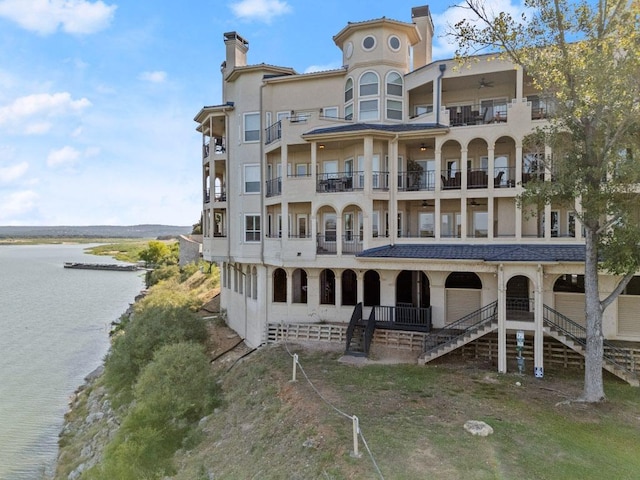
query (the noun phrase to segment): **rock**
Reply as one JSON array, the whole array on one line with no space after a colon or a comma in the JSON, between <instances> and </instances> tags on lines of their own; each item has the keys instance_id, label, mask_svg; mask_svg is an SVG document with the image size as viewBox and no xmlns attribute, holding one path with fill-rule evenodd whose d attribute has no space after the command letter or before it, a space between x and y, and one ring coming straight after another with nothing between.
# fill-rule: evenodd
<instances>
[{"instance_id":1,"label":"rock","mask_svg":"<svg viewBox=\"0 0 640 480\"><path fill-rule=\"evenodd\" d=\"M464 427L465 430L473 435L485 437L493 433L493 428L486 423L482 421L472 420L468 420L470 421L465 422Z\"/></svg>"}]
</instances>

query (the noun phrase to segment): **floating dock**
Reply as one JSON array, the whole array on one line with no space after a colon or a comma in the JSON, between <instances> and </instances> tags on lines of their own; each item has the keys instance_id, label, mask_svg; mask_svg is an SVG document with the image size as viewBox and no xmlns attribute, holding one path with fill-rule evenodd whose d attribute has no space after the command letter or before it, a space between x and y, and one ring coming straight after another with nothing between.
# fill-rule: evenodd
<instances>
[{"instance_id":1,"label":"floating dock","mask_svg":"<svg viewBox=\"0 0 640 480\"><path fill-rule=\"evenodd\" d=\"M64 262L64 268L75 269L103 270L114 271L135 271L139 269L138 265L128 264L108 264L92 263L70 262Z\"/></svg>"}]
</instances>

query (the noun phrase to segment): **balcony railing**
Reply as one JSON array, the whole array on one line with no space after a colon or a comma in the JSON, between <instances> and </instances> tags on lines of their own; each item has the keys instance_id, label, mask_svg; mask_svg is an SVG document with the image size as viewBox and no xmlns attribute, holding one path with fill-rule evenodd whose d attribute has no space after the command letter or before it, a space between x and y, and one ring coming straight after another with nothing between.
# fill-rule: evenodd
<instances>
[{"instance_id":1,"label":"balcony railing","mask_svg":"<svg viewBox=\"0 0 640 480\"><path fill-rule=\"evenodd\" d=\"M363 248L362 239L358 235L350 234L345 234L342 238L342 254L356 254L362 252Z\"/></svg>"},{"instance_id":2,"label":"balcony railing","mask_svg":"<svg viewBox=\"0 0 640 480\"><path fill-rule=\"evenodd\" d=\"M365 179L364 172L360 171L354 172L321 173L317 175L316 191L320 193L351 192L351 191L364 189ZM389 190L389 173L385 171L372 171L371 186L373 190Z\"/></svg>"},{"instance_id":3,"label":"balcony railing","mask_svg":"<svg viewBox=\"0 0 640 480\"><path fill-rule=\"evenodd\" d=\"M203 145L203 158L207 158L211 153L218 155L225 153L226 149L224 139L221 137L213 137L210 142Z\"/></svg>"},{"instance_id":4,"label":"balcony railing","mask_svg":"<svg viewBox=\"0 0 640 480\"><path fill-rule=\"evenodd\" d=\"M281 119L265 129L265 144L267 145L277 140L281 139L282 135L282 124Z\"/></svg>"},{"instance_id":5,"label":"balcony railing","mask_svg":"<svg viewBox=\"0 0 640 480\"><path fill-rule=\"evenodd\" d=\"M435 186L436 172L431 170L420 172L412 171L398 172L398 191L431 191L435 190Z\"/></svg>"},{"instance_id":6,"label":"balcony railing","mask_svg":"<svg viewBox=\"0 0 640 480\"><path fill-rule=\"evenodd\" d=\"M516 182L515 179L515 167L494 167L494 188L502 188L515 187Z\"/></svg>"},{"instance_id":7,"label":"balcony railing","mask_svg":"<svg viewBox=\"0 0 640 480\"><path fill-rule=\"evenodd\" d=\"M337 235L333 232L328 232L324 234L318 234L316 239L317 247L317 254L337 254Z\"/></svg>"},{"instance_id":8,"label":"balcony railing","mask_svg":"<svg viewBox=\"0 0 640 480\"><path fill-rule=\"evenodd\" d=\"M461 171L457 169L451 169L441 174L442 186L442 190L461 189Z\"/></svg>"},{"instance_id":9,"label":"balcony railing","mask_svg":"<svg viewBox=\"0 0 640 480\"><path fill-rule=\"evenodd\" d=\"M316 239L317 243L317 254L337 254L337 240L338 238L335 232L326 232L323 234L318 234ZM363 248L362 238L358 235L353 233L348 233L343 235L341 239L342 253L345 254L356 254L362 252Z\"/></svg>"},{"instance_id":10,"label":"balcony railing","mask_svg":"<svg viewBox=\"0 0 640 480\"><path fill-rule=\"evenodd\" d=\"M484 103L478 104L464 105L448 107L449 115L449 120L450 126L457 126L480 125L493 123L506 122L508 109L506 103L502 103L490 105Z\"/></svg>"},{"instance_id":11,"label":"balcony railing","mask_svg":"<svg viewBox=\"0 0 640 480\"><path fill-rule=\"evenodd\" d=\"M322 173L317 175L316 191L321 193L332 192L345 192L364 188L364 176L363 172L337 172L335 173Z\"/></svg>"},{"instance_id":12,"label":"balcony railing","mask_svg":"<svg viewBox=\"0 0 640 480\"><path fill-rule=\"evenodd\" d=\"M282 179L283 178L279 177L274 179L268 180L266 182L266 196L271 197L281 195L282 191Z\"/></svg>"}]
</instances>

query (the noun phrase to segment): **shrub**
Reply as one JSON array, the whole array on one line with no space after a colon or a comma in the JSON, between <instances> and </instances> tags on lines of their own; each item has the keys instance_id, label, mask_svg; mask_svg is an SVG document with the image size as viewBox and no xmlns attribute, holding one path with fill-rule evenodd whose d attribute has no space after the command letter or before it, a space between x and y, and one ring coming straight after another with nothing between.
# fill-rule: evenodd
<instances>
[{"instance_id":1,"label":"shrub","mask_svg":"<svg viewBox=\"0 0 640 480\"><path fill-rule=\"evenodd\" d=\"M105 361L105 377L106 383L114 397L116 405L131 400L131 389L141 369L151 361L156 350L165 345L185 341L204 343L207 337L206 325L187 307L155 304L136 311L132 320L123 334L117 336Z\"/></svg>"},{"instance_id":2,"label":"shrub","mask_svg":"<svg viewBox=\"0 0 640 480\"><path fill-rule=\"evenodd\" d=\"M90 478L100 479L153 479L172 473L173 469L171 459L176 450L180 447L196 421L212 411L219 402L219 390L202 346L191 342L181 342L161 347L156 351L152 361L143 368L133 390L135 401L131 410L125 418L117 435L107 449L101 466L97 467Z\"/></svg>"}]
</instances>

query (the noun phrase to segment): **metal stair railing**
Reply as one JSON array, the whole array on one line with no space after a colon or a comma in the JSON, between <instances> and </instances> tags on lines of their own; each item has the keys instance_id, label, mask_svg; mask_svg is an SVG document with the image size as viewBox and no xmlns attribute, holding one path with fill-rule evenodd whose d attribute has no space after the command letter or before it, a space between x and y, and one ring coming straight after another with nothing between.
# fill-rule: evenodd
<instances>
[{"instance_id":1,"label":"metal stair railing","mask_svg":"<svg viewBox=\"0 0 640 480\"><path fill-rule=\"evenodd\" d=\"M543 319L545 325L554 328L573 341L579 344L586 350L586 328L580 325L564 315L548 306L544 304L544 314ZM629 352L612 344L603 339L603 359L607 362L635 376L635 360L633 355Z\"/></svg>"},{"instance_id":2,"label":"metal stair railing","mask_svg":"<svg viewBox=\"0 0 640 480\"><path fill-rule=\"evenodd\" d=\"M376 326L376 321L375 308L373 308L369 316L364 334L364 351L365 355L369 355L370 346L373 340L374 333Z\"/></svg>"},{"instance_id":3,"label":"metal stair railing","mask_svg":"<svg viewBox=\"0 0 640 480\"><path fill-rule=\"evenodd\" d=\"M346 335L346 345L345 352L349 352L350 346L356 326L359 325L362 319L362 303L360 302L355 306L353 311L351 317L347 330Z\"/></svg>"},{"instance_id":4,"label":"metal stair railing","mask_svg":"<svg viewBox=\"0 0 640 480\"><path fill-rule=\"evenodd\" d=\"M459 338L463 337L473 330L477 330L482 327L496 320L497 320L497 300L475 311L468 314L456 321L448 325L443 329L432 333L425 337L423 345L423 353L428 353L433 350L455 343Z\"/></svg>"}]
</instances>

